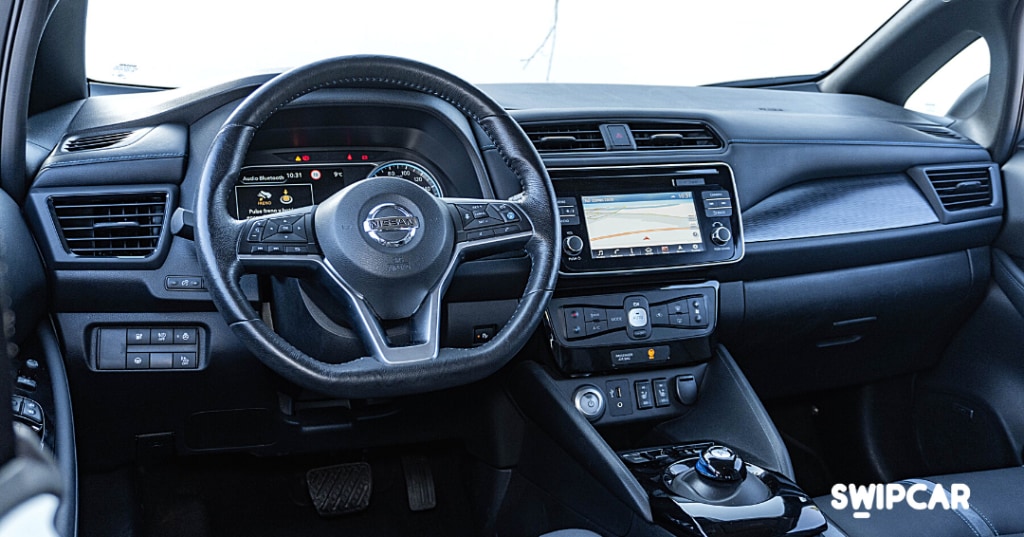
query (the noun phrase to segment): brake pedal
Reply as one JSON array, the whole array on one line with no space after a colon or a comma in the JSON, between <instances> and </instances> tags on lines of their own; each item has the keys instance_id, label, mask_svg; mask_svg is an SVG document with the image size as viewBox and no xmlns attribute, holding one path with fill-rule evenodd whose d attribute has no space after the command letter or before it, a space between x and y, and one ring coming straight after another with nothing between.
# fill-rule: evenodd
<instances>
[{"instance_id":1,"label":"brake pedal","mask_svg":"<svg viewBox=\"0 0 1024 537\"><path fill-rule=\"evenodd\" d=\"M427 459L420 457L402 457L402 464L406 481L408 501L410 510L416 512L429 510L436 507L435 487L432 472Z\"/></svg>"},{"instance_id":2,"label":"brake pedal","mask_svg":"<svg viewBox=\"0 0 1024 537\"><path fill-rule=\"evenodd\" d=\"M355 513L368 509L372 490L372 474L370 465L364 461L312 469L307 472L306 478L309 494L319 515L327 517Z\"/></svg>"}]
</instances>

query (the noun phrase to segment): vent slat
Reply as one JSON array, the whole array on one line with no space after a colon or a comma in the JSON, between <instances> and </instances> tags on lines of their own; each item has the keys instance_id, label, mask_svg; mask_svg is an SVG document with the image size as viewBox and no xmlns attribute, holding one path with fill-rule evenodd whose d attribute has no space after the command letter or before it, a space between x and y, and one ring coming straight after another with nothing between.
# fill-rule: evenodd
<instances>
[{"instance_id":1,"label":"vent slat","mask_svg":"<svg viewBox=\"0 0 1024 537\"><path fill-rule=\"evenodd\" d=\"M135 258L148 256L156 252L165 223L167 193L143 193L142 194L56 197L49 200L65 248L72 255L94 258Z\"/></svg>"},{"instance_id":2,"label":"vent slat","mask_svg":"<svg viewBox=\"0 0 1024 537\"><path fill-rule=\"evenodd\" d=\"M709 126L701 122L686 121L682 122L648 123L629 123L638 150L700 149L718 149L722 147L722 142L711 130Z\"/></svg>"},{"instance_id":3,"label":"vent slat","mask_svg":"<svg viewBox=\"0 0 1024 537\"><path fill-rule=\"evenodd\" d=\"M936 169L926 170L925 174L935 191L943 207L949 211L954 211L990 205L993 201L992 180L988 167L981 168L953 169Z\"/></svg>"},{"instance_id":4,"label":"vent slat","mask_svg":"<svg viewBox=\"0 0 1024 537\"><path fill-rule=\"evenodd\" d=\"M123 141L132 135L135 131L122 131L120 132L81 136L67 139L64 145L64 150L68 152L73 152L100 149L113 146Z\"/></svg>"},{"instance_id":5,"label":"vent slat","mask_svg":"<svg viewBox=\"0 0 1024 537\"><path fill-rule=\"evenodd\" d=\"M538 152L565 152L602 151L606 149L603 136L597 123L568 123L555 125L547 124L527 124L522 126Z\"/></svg>"}]
</instances>

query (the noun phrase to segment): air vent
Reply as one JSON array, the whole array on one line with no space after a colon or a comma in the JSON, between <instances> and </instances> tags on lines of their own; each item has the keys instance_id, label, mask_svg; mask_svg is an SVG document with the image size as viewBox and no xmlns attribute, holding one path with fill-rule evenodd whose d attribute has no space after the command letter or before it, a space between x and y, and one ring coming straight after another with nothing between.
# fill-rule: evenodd
<instances>
[{"instance_id":1,"label":"air vent","mask_svg":"<svg viewBox=\"0 0 1024 537\"><path fill-rule=\"evenodd\" d=\"M926 169L924 173L935 190L942 205L947 211L956 211L970 208L990 205L993 201L992 182L990 171L988 167L972 168Z\"/></svg>"},{"instance_id":2,"label":"air vent","mask_svg":"<svg viewBox=\"0 0 1024 537\"><path fill-rule=\"evenodd\" d=\"M167 193L142 193L127 195L50 197L49 202L66 251L75 256L93 258L138 258L152 255L157 249L165 219L167 200Z\"/></svg>"},{"instance_id":3,"label":"air vent","mask_svg":"<svg viewBox=\"0 0 1024 537\"><path fill-rule=\"evenodd\" d=\"M705 123L693 122L653 123L629 123L638 150L696 149L718 149L722 147L722 141Z\"/></svg>"},{"instance_id":4,"label":"air vent","mask_svg":"<svg viewBox=\"0 0 1024 537\"><path fill-rule=\"evenodd\" d=\"M967 141L967 139L955 131L946 127L931 125L925 125L916 124L908 126L914 129L926 134L936 137L943 138L948 140Z\"/></svg>"},{"instance_id":5,"label":"air vent","mask_svg":"<svg viewBox=\"0 0 1024 537\"><path fill-rule=\"evenodd\" d=\"M542 153L549 152L569 152L602 151L606 149L604 139L597 123L576 123L574 124L526 124L522 126L537 150Z\"/></svg>"},{"instance_id":6,"label":"air vent","mask_svg":"<svg viewBox=\"0 0 1024 537\"><path fill-rule=\"evenodd\" d=\"M101 149L110 147L124 141L134 133L134 131L124 131L120 132L93 135L73 137L66 140L64 146L64 150L68 152L74 152Z\"/></svg>"}]
</instances>

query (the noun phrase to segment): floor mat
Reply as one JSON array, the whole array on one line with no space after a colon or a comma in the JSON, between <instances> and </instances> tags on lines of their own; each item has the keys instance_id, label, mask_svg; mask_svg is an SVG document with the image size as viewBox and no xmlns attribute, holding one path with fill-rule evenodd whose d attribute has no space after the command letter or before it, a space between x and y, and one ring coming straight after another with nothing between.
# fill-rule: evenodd
<instances>
[{"instance_id":1,"label":"floor mat","mask_svg":"<svg viewBox=\"0 0 1024 537\"><path fill-rule=\"evenodd\" d=\"M424 456L435 482L436 508L419 512L410 511L405 475L399 453L376 455L366 460L372 467L372 492L368 506L363 512L328 518L319 516L306 486L306 473L309 469L341 461L307 457L282 460L237 456L210 459L146 469L139 478L143 505L144 537L158 537L188 535L198 537L217 537L234 535L288 537L312 537L332 535L359 536L435 536L474 535L468 495L465 490L459 455L435 452Z\"/></svg>"}]
</instances>

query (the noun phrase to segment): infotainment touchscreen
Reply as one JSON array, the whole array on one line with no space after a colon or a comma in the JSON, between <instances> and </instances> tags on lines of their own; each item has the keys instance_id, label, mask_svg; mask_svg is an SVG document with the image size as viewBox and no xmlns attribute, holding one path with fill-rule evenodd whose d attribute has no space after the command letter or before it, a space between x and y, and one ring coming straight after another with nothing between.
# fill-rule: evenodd
<instances>
[{"instance_id":1,"label":"infotainment touchscreen","mask_svg":"<svg viewBox=\"0 0 1024 537\"><path fill-rule=\"evenodd\" d=\"M589 245L592 258L628 257L702 252L705 248L692 191L652 193L581 196L583 212L589 237Z\"/></svg>"}]
</instances>

